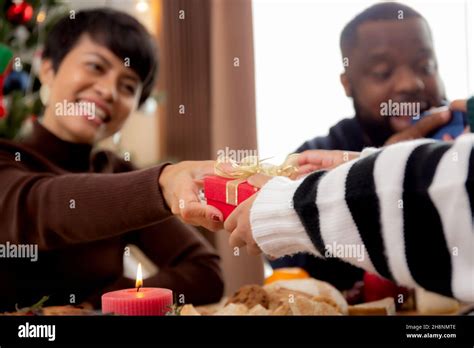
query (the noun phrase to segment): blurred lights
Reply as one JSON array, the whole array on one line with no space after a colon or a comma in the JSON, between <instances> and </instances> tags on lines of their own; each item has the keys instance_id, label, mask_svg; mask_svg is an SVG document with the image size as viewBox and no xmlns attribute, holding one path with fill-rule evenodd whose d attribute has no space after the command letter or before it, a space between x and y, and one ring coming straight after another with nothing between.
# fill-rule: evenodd
<instances>
[{"instance_id":1,"label":"blurred lights","mask_svg":"<svg viewBox=\"0 0 474 348\"><path fill-rule=\"evenodd\" d=\"M145 12L149 10L149 4L147 0L138 0L136 4L136 10L139 12Z\"/></svg>"},{"instance_id":2,"label":"blurred lights","mask_svg":"<svg viewBox=\"0 0 474 348\"><path fill-rule=\"evenodd\" d=\"M156 112L158 106L158 102L157 101L154 97L151 96L148 98L147 99L142 107L143 112L147 115L154 115Z\"/></svg>"},{"instance_id":3,"label":"blurred lights","mask_svg":"<svg viewBox=\"0 0 474 348\"><path fill-rule=\"evenodd\" d=\"M46 14L44 10L40 10L38 14L37 13L37 17L36 19L38 23L40 23L44 22L45 18L46 18Z\"/></svg>"}]
</instances>

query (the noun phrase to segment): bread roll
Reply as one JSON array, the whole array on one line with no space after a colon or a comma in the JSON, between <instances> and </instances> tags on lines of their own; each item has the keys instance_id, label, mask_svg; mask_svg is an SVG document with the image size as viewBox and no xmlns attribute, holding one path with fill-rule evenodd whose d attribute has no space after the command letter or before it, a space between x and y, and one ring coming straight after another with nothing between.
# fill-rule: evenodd
<instances>
[{"instance_id":1,"label":"bread roll","mask_svg":"<svg viewBox=\"0 0 474 348\"><path fill-rule=\"evenodd\" d=\"M224 316L233 315L246 315L249 311L248 307L246 305L242 304L237 304L231 303L214 313L214 315L220 315Z\"/></svg>"},{"instance_id":2,"label":"bread roll","mask_svg":"<svg viewBox=\"0 0 474 348\"><path fill-rule=\"evenodd\" d=\"M265 308L259 304L258 304L251 308L247 314L250 315L269 315L269 311Z\"/></svg>"},{"instance_id":3,"label":"bread roll","mask_svg":"<svg viewBox=\"0 0 474 348\"><path fill-rule=\"evenodd\" d=\"M342 315L337 308L325 302L319 302L306 298L308 297L297 296L294 301L290 302L289 305L293 315Z\"/></svg>"},{"instance_id":4,"label":"bread roll","mask_svg":"<svg viewBox=\"0 0 474 348\"><path fill-rule=\"evenodd\" d=\"M395 315L396 313L395 302L393 297L388 297L381 300L359 304L353 306L349 306L349 315L353 316L368 315Z\"/></svg>"},{"instance_id":5,"label":"bread roll","mask_svg":"<svg viewBox=\"0 0 474 348\"><path fill-rule=\"evenodd\" d=\"M183 306L180 312L180 315L187 316L199 316L201 315L192 304L187 304Z\"/></svg>"},{"instance_id":6,"label":"bread roll","mask_svg":"<svg viewBox=\"0 0 474 348\"><path fill-rule=\"evenodd\" d=\"M279 289L285 289L297 292L295 294L302 293L307 295L311 298L327 299L326 303L332 301L338 306L339 310L342 314L348 314L348 305L343 295L334 287L328 283L311 278L309 279L299 279L278 281L263 287L269 292Z\"/></svg>"},{"instance_id":7,"label":"bread roll","mask_svg":"<svg viewBox=\"0 0 474 348\"><path fill-rule=\"evenodd\" d=\"M415 291L416 303L417 311L421 314L433 315L434 314L452 314L458 311L460 306L458 301L454 299L431 292L425 290L418 287Z\"/></svg>"}]
</instances>

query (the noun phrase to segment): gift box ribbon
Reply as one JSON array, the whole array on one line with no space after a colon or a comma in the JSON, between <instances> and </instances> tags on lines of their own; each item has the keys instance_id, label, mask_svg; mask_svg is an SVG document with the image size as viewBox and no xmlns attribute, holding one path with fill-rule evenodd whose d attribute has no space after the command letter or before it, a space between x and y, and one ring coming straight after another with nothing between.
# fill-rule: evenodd
<instances>
[{"instance_id":1,"label":"gift box ribbon","mask_svg":"<svg viewBox=\"0 0 474 348\"><path fill-rule=\"evenodd\" d=\"M267 159L260 160L257 156L250 156L246 157L239 162L227 157L221 157L217 159L214 169L216 175L226 178L233 179L226 183L226 203L231 205L238 206L238 189L240 184L246 182L246 179L255 174L262 174L270 176L284 176L289 177L298 171L297 165L295 165L298 154L292 154L287 157L283 163L279 165L275 165L264 163ZM226 170L226 166L230 166L229 170Z\"/></svg>"},{"instance_id":2,"label":"gift box ribbon","mask_svg":"<svg viewBox=\"0 0 474 348\"><path fill-rule=\"evenodd\" d=\"M235 206L239 205L238 204L238 186L246 181L245 179L235 179L237 180L232 180L227 182L226 185L226 203Z\"/></svg>"}]
</instances>

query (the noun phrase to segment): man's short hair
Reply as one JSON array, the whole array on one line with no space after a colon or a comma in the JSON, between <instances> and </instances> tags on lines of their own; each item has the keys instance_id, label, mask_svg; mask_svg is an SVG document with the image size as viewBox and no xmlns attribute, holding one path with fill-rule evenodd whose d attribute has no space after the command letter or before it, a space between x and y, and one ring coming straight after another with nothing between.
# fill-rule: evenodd
<instances>
[{"instance_id":1,"label":"man's short hair","mask_svg":"<svg viewBox=\"0 0 474 348\"><path fill-rule=\"evenodd\" d=\"M357 30L361 24L374 21L395 20L402 20L412 18L420 18L426 21L420 13L410 7L400 3L394 2L385 2L383 3L376 4L366 9L355 17L348 23L346 25L342 31L340 38L340 47L343 57L347 57L351 51L357 44ZM399 19L401 14L404 19Z\"/></svg>"}]
</instances>

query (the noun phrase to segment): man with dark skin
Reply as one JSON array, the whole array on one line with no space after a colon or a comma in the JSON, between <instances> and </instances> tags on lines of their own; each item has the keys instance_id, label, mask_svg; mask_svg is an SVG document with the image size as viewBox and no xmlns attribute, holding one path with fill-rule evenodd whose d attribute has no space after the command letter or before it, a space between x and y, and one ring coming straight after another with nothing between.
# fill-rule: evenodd
<instances>
[{"instance_id":1,"label":"man with dark skin","mask_svg":"<svg viewBox=\"0 0 474 348\"><path fill-rule=\"evenodd\" d=\"M435 106L439 106L444 98L444 87L439 74L430 31L427 23L422 17L412 17L408 19L372 21L361 24L357 30L356 41L343 40L341 46L344 56L348 58L349 65L341 75L341 80L347 96L353 98L356 115L364 131L365 141L375 146L382 146L392 135L405 131L411 127L411 117L381 117L381 104L390 100L397 103L414 102L419 103L421 112ZM419 137L427 135L420 132ZM427 131L427 127L422 130Z\"/></svg>"},{"instance_id":2,"label":"man with dark skin","mask_svg":"<svg viewBox=\"0 0 474 348\"><path fill-rule=\"evenodd\" d=\"M309 151L306 156L311 156L311 150L334 150L359 151L366 147L377 147L405 140L425 137L438 128L449 122L451 116L449 111L437 113L430 117L424 118L414 125L410 123L413 115L402 115L395 117L382 116L381 109L383 104L391 101L395 103L418 103L421 112L440 105L445 97L444 87L438 72L438 66L434 50L431 32L427 22L419 13L410 8L399 3L381 3L368 8L358 15L346 25L341 34L340 46L345 69L340 78L347 96L353 99L355 117L344 119L331 128L328 135L307 141L298 148L297 152ZM291 257L287 257L271 262L274 268L298 266L305 269L314 277L328 281L341 289L348 289L363 277L363 271L357 268L334 259L317 259L310 255L298 254Z\"/></svg>"}]
</instances>

